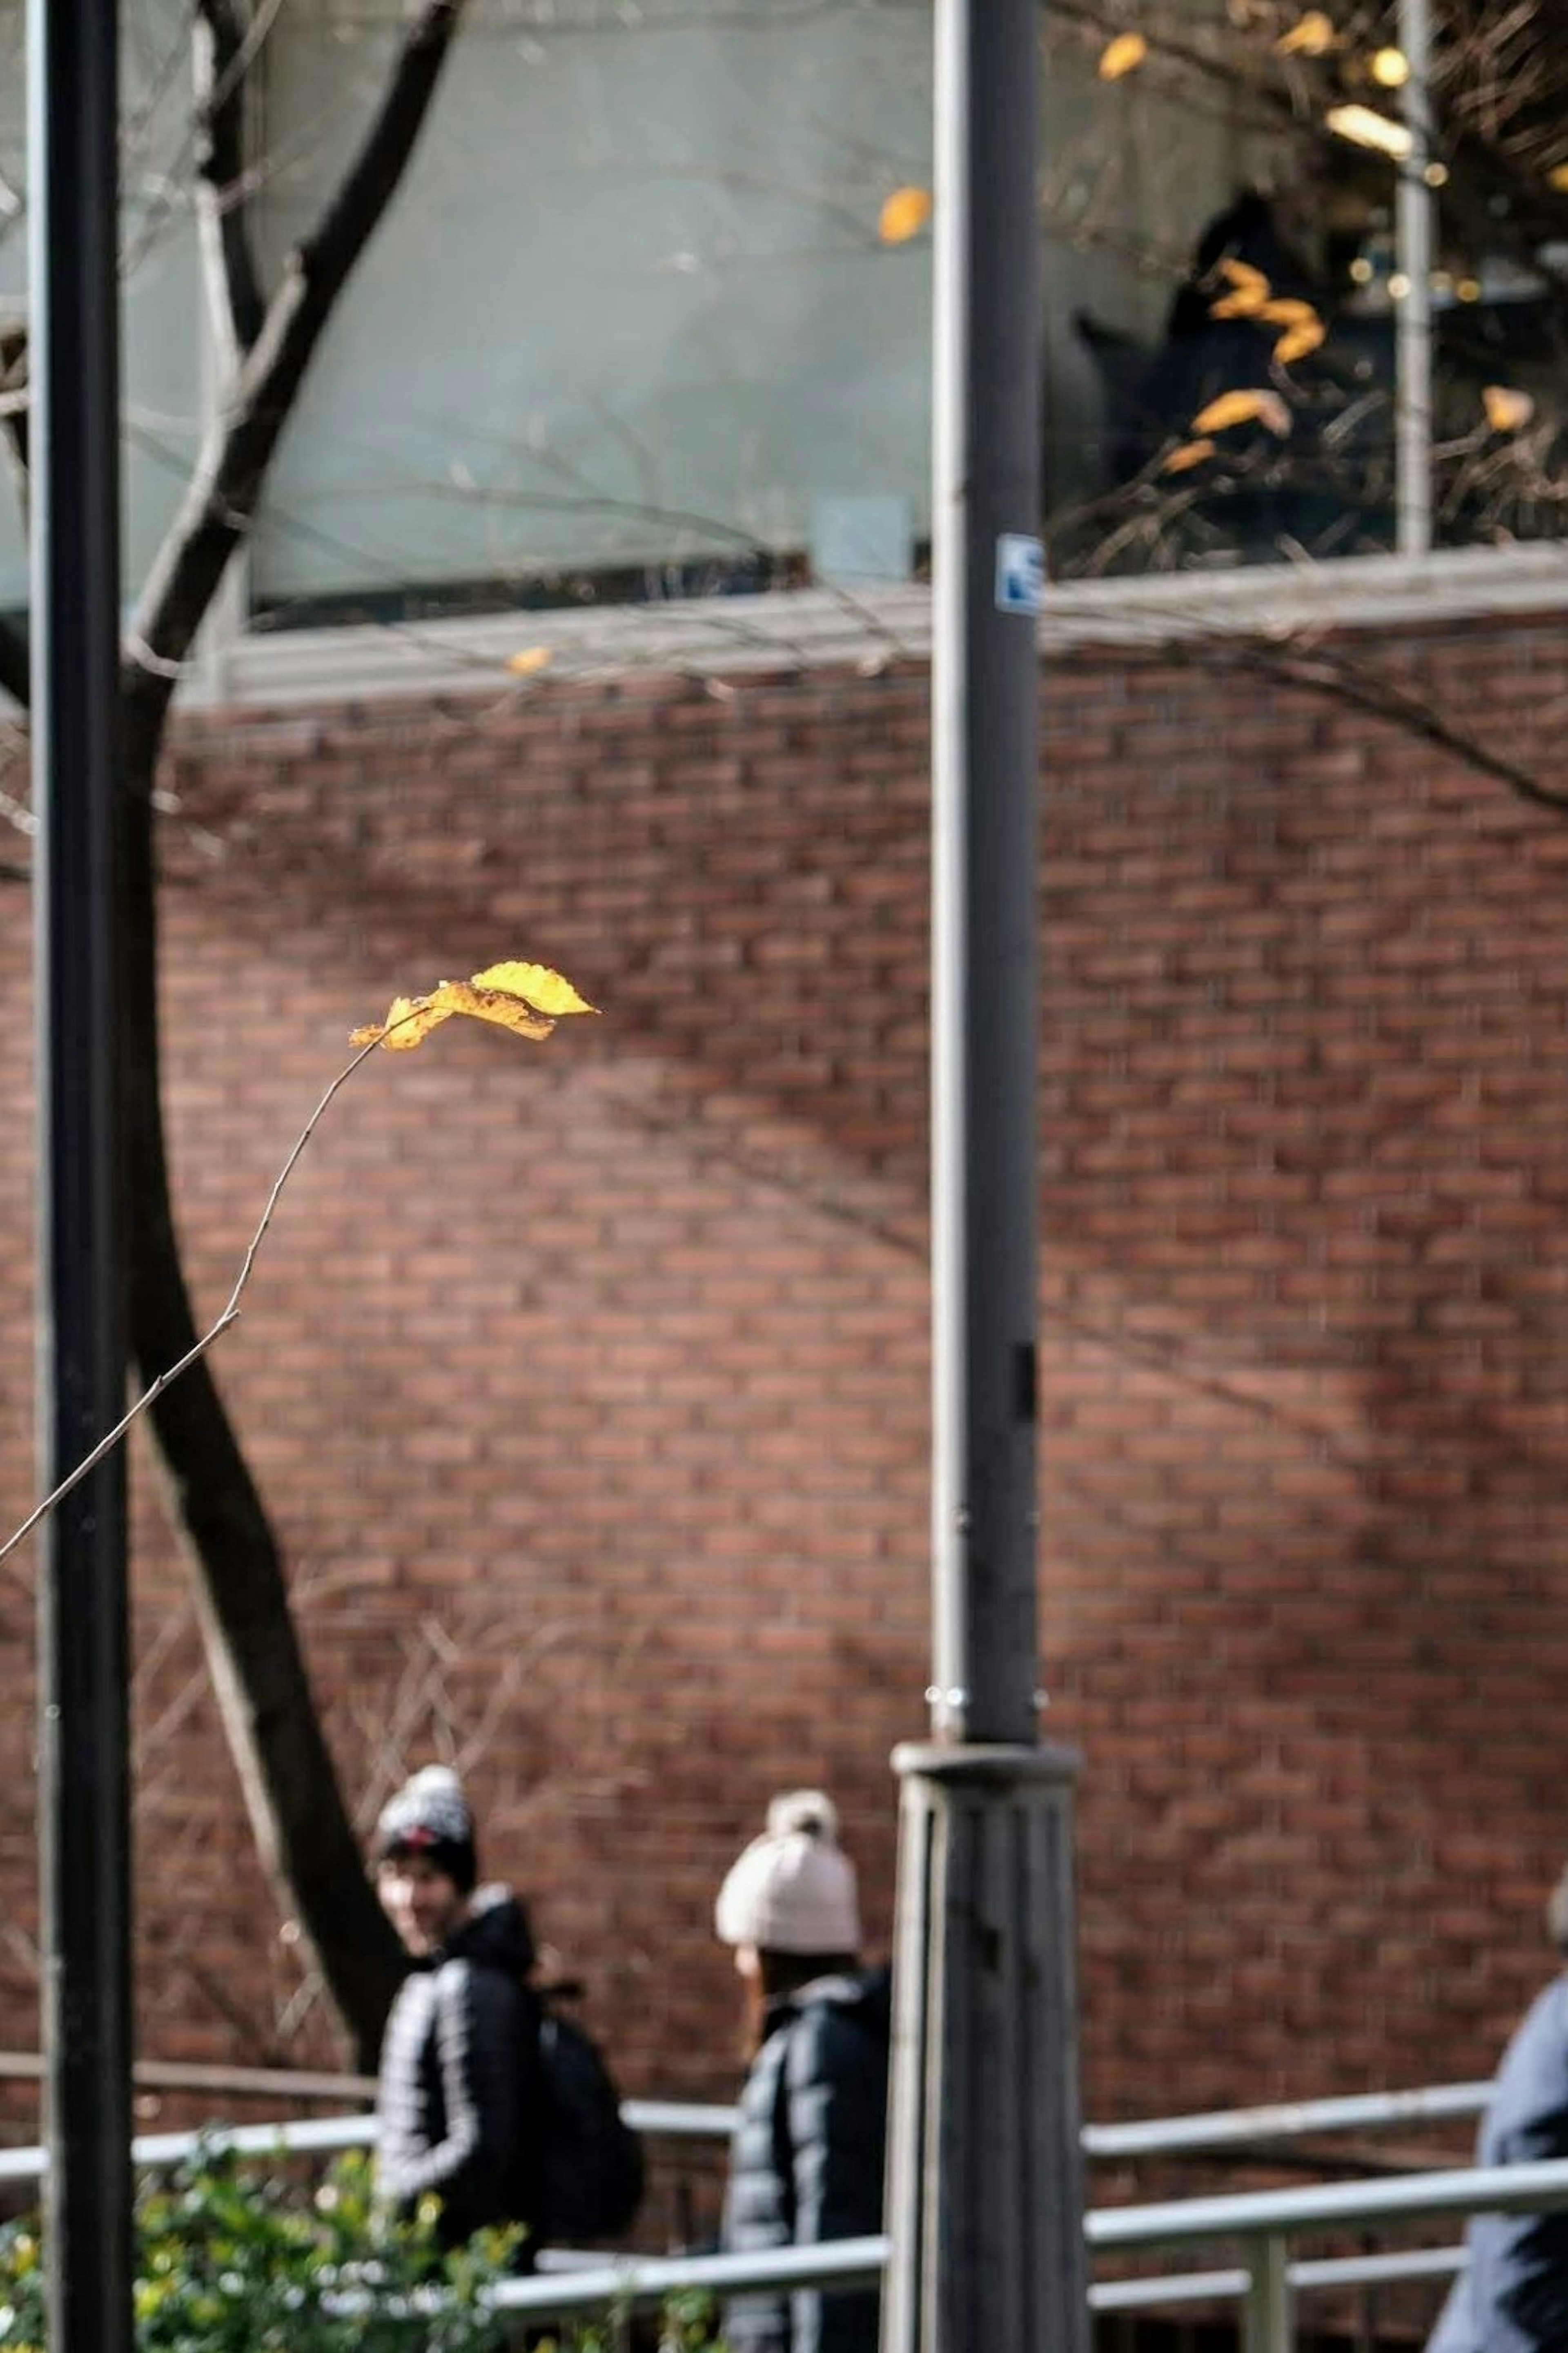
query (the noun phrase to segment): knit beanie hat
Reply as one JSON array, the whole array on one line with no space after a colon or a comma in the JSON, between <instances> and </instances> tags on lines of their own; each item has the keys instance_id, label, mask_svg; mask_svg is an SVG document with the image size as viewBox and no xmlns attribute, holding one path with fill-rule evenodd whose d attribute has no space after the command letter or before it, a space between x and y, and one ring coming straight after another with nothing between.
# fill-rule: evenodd
<instances>
[{"instance_id":1,"label":"knit beanie hat","mask_svg":"<svg viewBox=\"0 0 1568 2353\"><path fill-rule=\"evenodd\" d=\"M384 1807L376 1823L373 1852L377 1862L414 1854L421 1855L451 1878L461 1894L471 1894L477 1880L477 1856L473 1819L457 1774L448 1767L431 1765L417 1770Z\"/></svg>"},{"instance_id":2,"label":"knit beanie hat","mask_svg":"<svg viewBox=\"0 0 1568 2353\"><path fill-rule=\"evenodd\" d=\"M837 1843L838 1816L831 1799L818 1790L799 1790L777 1795L769 1805L766 1832L751 1842L730 1870L716 1902L715 1925L720 1941L792 1954L848 1955L858 1950L860 1932L855 1869Z\"/></svg>"}]
</instances>

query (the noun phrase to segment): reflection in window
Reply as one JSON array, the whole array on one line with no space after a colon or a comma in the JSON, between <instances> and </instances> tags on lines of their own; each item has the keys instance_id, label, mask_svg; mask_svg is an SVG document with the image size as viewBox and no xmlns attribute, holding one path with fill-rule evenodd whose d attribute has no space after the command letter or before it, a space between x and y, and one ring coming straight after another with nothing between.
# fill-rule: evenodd
<instances>
[{"instance_id":1,"label":"reflection in window","mask_svg":"<svg viewBox=\"0 0 1568 2353\"><path fill-rule=\"evenodd\" d=\"M1041 215L1047 241L1046 535L1058 575L1136 573L1371 553L1399 546L1495 544L1556 533L1563 492L1561 402L1568 204L1562 67L1483 4L1432 11L1430 82L1413 81L1401 43L1428 9L1352 4L1312 11L1264 0L1193 0L1139 12L1148 47L1134 66L1108 80L1101 70L1120 14L1047 3L1045 26L1046 147ZM1428 265L1412 279L1415 229L1429 233ZM1414 293L1429 324L1413 335ZM1401 489L1399 442L1412 459Z\"/></svg>"}]
</instances>

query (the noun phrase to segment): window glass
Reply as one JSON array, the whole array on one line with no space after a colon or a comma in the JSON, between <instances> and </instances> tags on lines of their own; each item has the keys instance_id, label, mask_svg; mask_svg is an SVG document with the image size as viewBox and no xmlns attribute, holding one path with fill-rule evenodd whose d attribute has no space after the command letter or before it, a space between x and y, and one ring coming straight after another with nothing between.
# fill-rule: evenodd
<instances>
[{"instance_id":1,"label":"window glass","mask_svg":"<svg viewBox=\"0 0 1568 2353\"><path fill-rule=\"evenodd\" d=\"M1455 0L1408 9L1356 0L1311 10L1289 0L1188 0L1139 8L1137 40L1116 39L1121 14L1045 0L1042 211L1047 259L1046 505L1048 559L1058 575L1135 573L1379 552L1394 546L1498 544L1557 533L1568 481L1561 389L1568 322L1568 70L1538 11ZM1432 60L1423 96L1399 42L1419 16L1428 19ZM1412 246L1411 198L1428 227L1426 264Z\"/></svg>"},{"instance_id":2,"label":"window glass","mask_svg":"<svg viewBox=\"0 0 1568 2353\"><path fill-rule=\"evenodd\" d=\"M882 208L902 187L930 188L931 0L553 0L550 6L495 0L466 20L407 183L331 326L280 451L253 552L251 590L258 620L280 623L472 602L607 600L827 578L867 589L910 574L928 529L930 237L886 236ZM271 268L304 233L385 79L400 12L386 0L314 0L285 10L267 45L261 220Z\"/></svg>"},{"instance_id":3,"label":"window glass","mask_svg":"<svg viewBox=\"0 0 1568 2353\"><path fill-rule=\"evenodd\" d=\"M121 230L124 416L121 473L125 577L133 591L179 503L199 439L200 373L199 286L190 185L192 120L189 8L179 0L121 0ZM25 0L0 0L0 364L8 353L15 375L26 299ZM0 437L0 608L20 609L27 599L27 562L23 509L7 445Z\"/></svg>"}]
</instances>

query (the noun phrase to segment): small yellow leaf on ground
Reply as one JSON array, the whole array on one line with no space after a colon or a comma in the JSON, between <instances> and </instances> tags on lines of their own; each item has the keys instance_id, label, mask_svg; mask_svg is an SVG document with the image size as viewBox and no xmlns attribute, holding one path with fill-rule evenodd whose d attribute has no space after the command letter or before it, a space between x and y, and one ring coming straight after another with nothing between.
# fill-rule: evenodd
<instances>
[{"instance_id":1,"label":"small yellow leaf on ground","mask_svg":"<svg viewBox=\"0 0 1568 2353\"><path fill-rule=\"evenodd\" d=\"M1277 41L1276 47L1281 54L1321 57L1332 48L1335 39L1334 26L1327 13L1321 9L1311 9L1303 14Z\"/></svg>"},{"instance_id":2,"label":"small yellow leaf on ground","mask_svg":"<svg viewBox=\"0 0 1568 2353\"><path fill-rule=\"evenodd\" d=\"M1209 436L1239 424L1258 421L1281 438L1289 434L1292 420L1287 404L1278 392L1261 387L1228 391L1206 405L1194 418L1192 429L1195 437Z\"/></svg>"},{"instance_id":3,"label":"small yellow leaf on ground","mask_svg":"<svg viewBox=\"0 0 1568 2353\"><path fill-rule=\"evenodd\" d=\"M520 650L509 657L505 666L509 672L516 676L526 677L538 674L551 666L553 660L552 649L542 646L535 646Z\"/></svg>"},{"instance_id":4,"label":"small yellow leaf on ground","mask_svg":"<svg viewBox=\"0 0 1568 2353\"><path fill-rule=\"evenodd\" d=\"M932 196L927 189L917 185L904 185L894 191L883 203L879 218L879 235L883 244L895 245L908 241L918 234L931 218L933 207Z\"/></svg>"},{"instance_id":5,"label":"small yellow leaf on ground","mask_svg":"<svg viewBox=\"0 0 1568 2353\"><path fill-rule=\"evenodd\" d=\"M1113 38L1101 52L1098 66L1099 78L1106 81L1115 81L1136 70L1144 61L1148 54L1148 44L1144 36L1136 32L1127 32Z\"/></svg>"},{"instance_id":6,"label":"small yellow leaf on ground","mask_svg":"<svg viewBox=\"0 0 1568 2353\"><path fill-rule=\"evenodd\" d=\"M1370 59L1369 69L1373 79L1383 88L1393 90L1403 87L1409 78L1410 69L1408 60L1402 49L1390 46L1378 49Z\"/></svg>"},{"instance_id":7,"label":"small yellow leaf on ground","mask_svg":"<svg viewBox=\"0 0 1568 2353\"><path fill-rule=\"evenodd\" d=\"M1568 161L1552 166L1547 174L1547 184L1554 192L1568 194Z\"/></svg>"},{"instance_id":8,"label":"small yellow leaf on ground","mask_svg":"<svg viewBox=\"0 0 1568 2353\"><path fill-rule=\"evenodd\" d=\"M1494 432L1510 433L1521 430L1530 423L1535 413L1535 401L1529 392L1496 385L1488 385L1483 388L1482 400L1488 424Z\"/></svg>"},{"instance_id":9,"label":"small yellow leaf on ground","mask_svg":"<svg viewBox=\"0 0 1568 2353\"><path fill-rule=\"evenodd\" d=\"M1219 270L1231 290L1210 304L1211 316L1221 319L1257 315L1268 300L1270 291L1269 280L1262 270L1232 256L1226 256L1220 260Z\"/></svg>"},{"instance_id":10,"label":"small yellow leaf on ground","mask_svg":"<svg viewBox=\"0 0 1568 2353\"><path fill-rule=\"evenodd\" d=\"M1172 451L1163 460L1162 470L1168 473L1178 473L1192 470L1215 453L1216 445L1212 438L1203 438L1183 445Z\"/></svg>"}]
</instances>

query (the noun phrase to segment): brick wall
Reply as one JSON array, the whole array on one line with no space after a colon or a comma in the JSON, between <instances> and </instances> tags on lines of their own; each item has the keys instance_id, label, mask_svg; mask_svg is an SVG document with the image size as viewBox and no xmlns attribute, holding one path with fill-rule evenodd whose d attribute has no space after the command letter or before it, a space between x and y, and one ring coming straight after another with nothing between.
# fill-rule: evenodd
<instances>
[{"instance_id":1,"label":"brick wall","mask_svg":"<svg viewBox=\"0 0 1568 2353\"><path fill-rule=\"evenodd\" d=\"M327 1117L283 1200L239 1323L214 1359L287 1545L302 1626L347 1786L367 1807L442 1741L468 1744L490 1867L529 1887L635 2089L714 2097L733 2086L734 2000L709 1923L715 1881L781 1781L822 1777L841 1797L879 1945L890 1915L894 1740L923 1730L926 1658L925 678L898 666L880 673L538 687L521 695L186 721L170 765L165 909L169 1110L182 1216L199 1305L217 1311L280 1160L363 1021L393 994L515 953L560 964L605 1011L538 1049L456 1024L409 1058L373 1057ZM1089 654L1048 675L1043 1127L1044 1650L1054 1729L1085 1752L1079 1835L1088 2107L1101 2117L1482 2073L1544 1965L1539 1907L1566 1847L1560 1698L1568 1664L1568 1270L1564 1264L1568 821L1337 701ZM259 1883L149 1460L135 1458L142 2010L149 2052L198 2058L330 2060L333 2037ZM24 892L0 941L0 1500L19 1518L30 1484L30 1090ZM1552 778L1568 676L1555 624L1436 632L1379 656ZM26 1567L0 1588L16 1704L0 1733L1 2044L33 2041Z\"/></svg>"}]
</instances>

